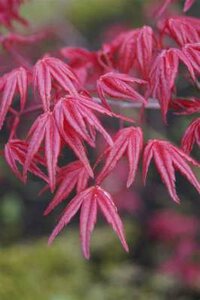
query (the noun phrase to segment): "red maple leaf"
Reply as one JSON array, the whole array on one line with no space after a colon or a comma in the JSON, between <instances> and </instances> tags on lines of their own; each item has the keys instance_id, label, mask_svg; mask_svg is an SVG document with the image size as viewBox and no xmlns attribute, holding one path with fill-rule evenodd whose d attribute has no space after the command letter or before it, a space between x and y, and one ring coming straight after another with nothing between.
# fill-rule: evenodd
<instances>
[{"instance_id":1,"label":"red maple leaf","mask_svg":"<svg viewBox=\"0 0 200 300\"><path fill-rule=\"evenodd\" d=\"M85 166L89 173L93 178L93 172L88 161L84 146L83 145L83 140L87 141L90 145L94 147L95 143L95 130L99 131L104 137L108 144L112 145L112 140L109 134L105 130L100 123L98 119L94 114L93 111L112 116L111 112L97 104L90 98L79 95L78 97L69 97L61 98L57 103L54 109L55 114L55 118L57 126L63 139L70 147Z\"/></svg>"},{"instance_id":2,"label":"red maple leaf","mask_svg":"<svg viewBox=\"0 0 200 300\"><path fill-rule=\"evenodd\" d=\"M173 108L176 112L176 114L187 115L195 113L200 112L200 99L196 98L192 97L194 98L184 99L178 98L173 100L170 104L171 104L171 108Z\"/></svg>"},{"instance_id":3,"label":"red maple leaf","mask_svg":"<svg viewBox=\"0 0 200 300\"><path fill-rule=\"evenodd\" d=\"M149 71L150 66L152 61L153 49L156 43L156 39L153 32L152 28L148 26L143 26L138 32L137 36L136 45L136 60L139 66L141 72L144 78L147 78Z\"/></svg>"},{"instance_id":4,"label":"red maple leaf","mask_svg":"<svg viewBox=\"0 0 200 300\"><path fill-rule=\"evenodd\" d=\"M113 229L117 234L125 250L128 251L128 246L125 239L123 225L121 220L117 212L117 209L112 199L111 195L104 190L99 186L93 186L83 191L76 196L70 201L65 210L62 217L53 231L49 239L49 243L51 243L63 228L68 224L81 206L80 219L80 234L83 254L85 258L89 259L90 255L89 247L91 235L95 225L97 216L97 205L100 209L108 223L111 224Z\"/></svg>"},{"instance_id":5,"label":"red maple leaf","mask_svg":"<svg viewBox=\"0 0 200 300\"><path fill-rule=\"evenodd\" d=\"M173 48L166 50L162 50L160 54L156 57L150 71L149 78L149 89L147 94L158 100L160 104L163 117L164 120L166 120L166 116L170 103L172 99L172 93L175 89L175 80L178 72L179 62L180 61L184 63L188 69L193 80L195 80L194 70L189 59L184 54L181 50Z\"/></svg>"},{"instance_id":6,"label":"red maple leaf","mask_svg":"<svg viewBox=\"0 0 200 300\"><path fill-rule=\"evenodd\" d=\"M59 127L59 131L64 141L74 152L79 159L84 165L88 172L91 177L95 176L94 175L87 157L86 150L83 143L83 139L81 137L67 122L62 119L60 121Z\"/></svg>"},{"instance_id":7,"label":"red maple leaf","mask_svg":"<svg viewBox=\"0 0 200 300\"><path fill-rule=\"evenodd\" d=\"M196 118L198 119L193 120L185 132L183 136L181 144L184 151L184 152L189 153L191 152L195 141L200 148L200 118Z\"/></svg>"},{"instance_id":8,"label":"red maple leaf","mask_svg":"<svg viewBox=\"0 0 200 300\"><path fill-rule=\"evenodd\" d=\"M196 72L199 76L200 72L200 43L195 43L193 44L188 44L184 46L182 50L184 55L186 56L188 60L189 60L194 72Z\"/></svg>"},{"instance_id":9,"label":"red maple leaf","mask_svg":"<svg viewBox=\"0 0 200 300\"><path fill-rule=\"evenodd\" d=\"M45 111L49 110L51 102L51 93L53 82L53 80L66 92L73 96L77 96L77 88L80 84L76 76L70 67L59 59L52 57L45 57L37 62L34 68L34 72L33 76L35 89L37 88L40 96L42 100L43 106Z\"/></svg>"},{"instance_id":10,"label":"red maple leaf","mask_svg":"<svg viewBox=\"0 0 200 300\"><path fill-rule=\"evenodd\" d=\"M52 112L47 112L42 114L36 119L31 128L28 134L28 147L26 156L24 164L24 170L23 172L24 180L26 180L27 172L31 163L35 156L39 151L44 139L45 149L45 153L46 163L48 171L49 181L49 185L52 192L55 188L56 178L56 173L58 157L60 152L60 146L61 140L60 135L55 122L54 116Z\"/></svg>"},{"instance_id":11,"label":"red maple leaf","mask_svg":"<svg viewBox=\"0 0 200 300\"><path fill-rule=\"evenodd\" d=\"M22 166L24 165L26 158L27 151L28 147L28 143L24 141L17 139L12 139L14 140L9 140L9 142L5 145L4 154L6 161L15 175L21 180L23 181L23 177L18 167L18 163ZM38 166L39 165L44 166L45 164L44 160L43 159L40 155L36 155L29 165L28 170L33 174L42 179L46 182L48 182L48 178L47 177L41 170Z\"/></svg>"},{"instance_id":12,"label":"red maple leaf","mask_svg":"<svg viewBox=\"0 0 200 300\"><path fill-rule=\"evenodd\" d=\"M191 17L181 16L177 16L179 17L173 17L166 20L161 27L161 31L162 35L166 34L176 41L178 45L183 46L187 44L188 43L198 43L200 39L200 23L199 19Z\"/></svg>"},{"instance_id":13,"label":"red maple leaf","mask_svg":"<svg viewBox=\"0 0 200 300\"><path fill-rule=\"evenodd\" d=\"M138 127L127 127L129 128L122 129L118 132L114 138L114 142L113 146L108 147L105 151L107 157L106 160L105 165L100 173L97 177L96 181L98 184L102 182L115 167L120 158L126 153L128 158L129 164L129 173L127 183L128 188L134 181L138 165L140 156L143 146L143 135L142 130Z\"/></svg>"},{"instance_id":14,"label":"red maple leaf","mask_svg":"<svg viewBox=\"0 0 200 300\"><path fill-rule=\"evenodd\" d=\"M189 166L187 161L194 165L199 166L199 164L180 149L166 141L160 140L150 140L146 146L144 151L143 162L143 179L145 183L150 161L154 158L156 166L164 184L165 184L168 190L170 195L174 201L179 203L179 198L177 195L175 187L175 169L181 172L187 179L197 190L200 194L200 184Z\"/></svg>"},{"instance_id":15,"label":"red maple leaf","mask_svg":"<svg viewBox=\"0 0 200 300\"><path fill-rule=\"evenodd\" d=\"M99 122L98 118L94 115L93 111L95 111L107 115L112 116L112 113L106 109L96 103L90 98L82 96L76 97L69 97L61 98L57 103L54 109L55 113L55 117L57 125L62 133L64 126L65 128L65 123L69 125L73 130L92 146L94 147L94 135L91 136L91 132L90 129L91 127L100 132L106 140L108 144L112 144L112 139ZM89 131L88 127L89 125Z\"/></svg>"},{"instance_id":16,"label":"red maple leaf","mask_svg":"<svg viewBox=\"0 0 200 300\"><path fill-rule=\"evenodd\" d=\"M15 93L19 93L20 95L20 100L21 110L23 110L24 106L25 106L27 93L28 80L27 71L22 67L15 69L1 77L0 80L0 91L2 95L0 106L0 130L2 126L6 116L8 112L14 98Z\"/></svg>"},{"instance_id":17,"label":"red maple leaf","mask_svg":"<svg viewBox=\"0 0 200 300\"><path fill-rule=\"evenodd\" d=\"M130 31L124 33L121 39L121 43L118 51L119 53L119 59L118 57L119 63L119 70L124 73L128 73L133 66L134 60L135 62L136 53L135 48L136 50L136 41L137 37L138 29L134 29Z\"/></svg>"},{"instance_id":18,"label":"red maple leaf","mask_svg":"<svg viewBox=\"0 0 200 300\"><path fill-rule=\"evenodd\" d=\"M75 187L76 186L77 193L79 193L85 189L87 185L89 177L89 175L86 169L83 164L79 161L75 161L59 169L57 176L57 182L58 188L54 197L46 209L44 213L44 215L46 215L50 213L53 209L65 199L68 197L71 192Z\"/></svg>"},{"instance_id":19,"label":"red maple leaf","mask_svg":"<svg viewBox=\"0 0 200 300\"><path fill-rule=\"evenodd\" d=\"M160 102L162 114L164 119L165 120L168 109L175 83L175 79L178 71L179 60L176 54L170 49L168 50L162 50L162 51L156 58L154 62L150 71L149 79L150 81L150 87L149 94Z\"/></svg>"},{"instance_id":20,"label":"red maple leaf","mask_svg":"<svg viewBox=\"0 0 200 300\"><path fill-rule=\"evenodd\" d=\"M147 83L146 81L132 77L126 74L110 72L101 76L97 82L97 90L100 98L106 106L107 102L105 98L105 95L115 98L130 100L134 102L140 102L144 104L146 104L146 99L134 89L135 88L130 85L137 84L142 85Z\"/></svg>"},{"instance_id":21,"label":"red maple leaf","mask_svg":"<svg viewBox=\"0 0 200 300\"><path fill-rule=\"evenodd\" d=\"M138 28L121 34L120 42L118 46L118 62L119 70L124 73L128 73L135 64L137 62L142 73L144 77L146 76L151 62L153 51L153 46L155 43L155 37L153 33L152 28L148 26L143 26L142 28Z\"/></svg>"}]
</instances>

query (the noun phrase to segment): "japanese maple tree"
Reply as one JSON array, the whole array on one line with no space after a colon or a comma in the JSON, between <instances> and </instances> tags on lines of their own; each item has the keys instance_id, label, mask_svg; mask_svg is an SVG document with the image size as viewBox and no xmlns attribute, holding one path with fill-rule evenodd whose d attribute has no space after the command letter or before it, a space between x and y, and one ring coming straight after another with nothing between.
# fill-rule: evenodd
<instances>
[{"instance_id":1,"label":"japanese maple tree","mask_svg":"<svg viewBox=\"0 0 200 300\"><path fill-rule=\"evenodd\" d=\"M195 94L185 98L177 93L177 79L181 76L199 91L200 59L200 22L198 18L176 15L171 16L165 12L175 0L162 0L156 17L157 23L152 26L145 26L124 31L110 41L103 44L101 48L95 51L79 47L64 47L53 53L45 53L37 61L23 56L18 47L36 43L47 36L45 32L24 36L14 31L13 21L28 27L28 22L21 17L19 11L23 0L0 0L0 24L8 29L8 33L0 35L0 41L3 51L9 53L13 68L1 73L0 82L0 128L9 133L2 152L8 165L16 176L25 183L30 172L44 182L44 190L50 189L54 196L43 214L47 215L62 202L67 203L64 211L49 239L49 244L80 210L80 233L83 255L88 259L90 255L90 240L99 210L118 236L123 248L128 251L122 220L117 211L115 200L103 186L103 181L111 174L122 157L127 158L129 169L126 186L128 188L134 183L141 160L143 179L145 183L151 161L153 161L164 185L175 202L180 202L176 189L175 170L179 171L200 194L200 184L191 166L199 167L200 163L190 156L194 145L200 147L200 118L195 115L200 112L200 98ZM160 109L164 126L170 126L168 115L169 110L175 114L194 115L194 119L184 133L180 133L180 145L175 145L170 141L157 138L146 140L143 134L142 114L150 108ZM141 116L137 120L115 112L115 107L126 107L139 110ZM87 152L96 150L97 134L103 136L105 147L101 154L93 161ZM103 121L107 118L119 120L121 127L113 136L107 131ZM65 165L65 148L72 150L76 159ZM183 11L187 12L196 0L185 0ZM24 123L24 115L32 115L32 124L28 126ZM25 128L26 133L20 131L21 122ZM77 193L72 198L72 192Z\"/></svg>"}]
</instances>

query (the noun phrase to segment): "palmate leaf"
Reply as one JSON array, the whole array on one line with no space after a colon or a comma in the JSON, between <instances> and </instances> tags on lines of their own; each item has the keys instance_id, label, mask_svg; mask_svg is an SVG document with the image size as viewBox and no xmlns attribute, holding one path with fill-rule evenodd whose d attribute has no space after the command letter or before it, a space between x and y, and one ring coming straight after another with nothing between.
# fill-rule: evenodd
<instances>
[{"instance_id":1,"label":"palmate leaf","mask_svg":"<svg viewBox=\"0 0 200 300\"><path fill-rule=\"evenodd\" d=\"M61 98L56 105L54 110L55 112L55 117L57 124L58 128L64 128L65 123L69 124L72 129L79 135L89 144L94 147L95 143L93 139L94 136L90 134L89 128L93 127L93 128L101 133L105 139L108 144L112 145L112 139L99 122L98 118L94 115L93 111L95 111L107 115L112 116L112 113L106 109L95 103L92 99L81 96L77 97L69 97Z\"/></svg>"},{"instance_id":2,"label":"palmate leaf","mask_svg":"<svg viewBox=\"0 0 200 300\"><path fill-rule=\"evenodd\" d=\"M51 93L53 82L53 80L66 92L76 97L77 93L76 88L80 85L78 80L76 76L70 67L59 59L52 57L45 57L37 62L34 68L33 76L35 89L37 89L42 100L43 106L45 111L49 110L51 102Z\"/></svg>"},{"instance_id":3,"label":"palmate leaf","mask_svg":"<svg viewBox=\"0 0 200 300\"><path fill-rule=\"evenodd\" d=\"M111 116L113 116L111 112L97 104L90 98L78 95L77 97L69 97L61 98L57 103L54 109L56 123L62 137L66 144L71 148L88 171L89 175L93 177L93 172L90 166L83 143L84 140L93 147L95 146L95 131L99 131L103 136L108 144L111 145L113 144L112 140L110 136L102 126L100 122L93 112L94 111Z\"/></svg>"},{"instance_id":4,"label":"palmate leaf","mask_svg":"<svg viewBox=\"0 0 200 300\"><path fill-rule=\"evenodd\" d=\"M15 175L22 181L23 181L23 177L18 167L18 163L22 166L24 165L26 158L27 151L28 147L28 142L17 139L12 139L5 145L4 154L5 159L8 164ZM29 171L36 176L42 179L46 182L48 182L48 178L41 170L38 166L39 165L43 166L45 165L45 161L43 159L40 155L36 155L29 165L28 170Z\"/></svg>"},{"instance_id":5,"label":"palmate leaf","mask_svg":"<svg viewBox=\"0 0 200 300\"><path fill-rule=\"evenodd\" d=\"M176 17L168 18L163 24L160 29L163 37L164 37L164 33L171 37L170 38L174 39L179 46L184 46L189 43L198 43L200 39L200 21L198 18L183 16L180 16Z\"/></svg>"},{"instance_id":6,"label":"palmate leaf","mask_svg":"<svg viewBox=\"0 0 200 300\"><path fill-rule=\"evenodd\" d=\"M142 85L147 84L147 82L143 80L132 77L126 74L111 72L110 72L101 76L97 82L97 89L99 96L102 101L103 105L107 103L105 96L106 95L107 95L114 98L130 100L134 102L140 102L144 104L146 104L146 99L134 89L135 88L130 85L137 84Z\"/></svg>"},{"instance_id":7,"label":"palmate leaf","mask_svg":"<svg viewBox=\"0 0 200 300\"><path fill-rule=\"evenodd\" d=\"M118 132L114 138L114 142L113 146L108 147L105 151L106 155L106 161L104 167L100 173L97 177L96 182L99 184L110 174L115 167L120 158L126 153L129 163L129 173L127 183L128 188L134 181L138 165L140 156L143 146L143 135L142 130L138 127L127 127L129 128L122 129Z\"/></svg>"},{"instance_id":8,"label":"palmate leaf","mask_svg":"<svg viewBox=\"0 0 200 300\"><path fill-rule=\"evenodd\" d=\"M86 169L83 164L79 161L76 161L71 163L66 166L59 169L57 176L57 182L58 188L54 197L46 209L44 213L44 216L48 214L58 205L65 199L68 197L71 192L75 187L76 186L77 193L79 193L86 188L89 179L89 175Z\"/></svg>"},{"instance_id":9,"label":"palmate leaf","mask_svg":"<svg viewBox=\"0 0 200 300\"><path fill-rule=\"evenodd\" d=\"M175 170L177 170L183 175L187 178L187 179L197 190L200 194L200 184L189 166L187 162L189 162L194 165L199 166L199 164L180 149L166 141L158 140L149 140L149 141L145 148L143 158L143 179L145 183L150 163L153 158L156 166L164 184L165 184L168 190L170 195L175 202L180 202L179 198L176 192L175 183Z\"/></svg>"},{"instance_id":10,"label":"palmate leaf","mask_svg":"<svg viewBox=\"0 0 200 300\"><path fill-rule=\"evenodd\" d=\"M118 57L119 55L118 61L119 59L119 70L123 73L128 73L133 66L134 60L135 62L136 53L135 48L136 50L136 41L137 37L138 29L134 29L132 30L127 32L123 34L123 35L120 42L121 42L118 52L119 52Z\"/></svg>"},{"instance_id":11,"label":"palmate leaf","mask_svg":"<svg viewBox=\"0 0 200 300\"><path fill-rule=\"evenodd\" d=\"M88 172L91 177L93 177L94 176L93 171L88 160L85 147L83 143L83 140L79 134L71 127L70 127L69 123L65 122L61 119L60 118L59 131L65 143L71 148L78 158L84 165Z\"/></svg>"},{"instance_id":12,"label":"palmate leaf","mask_svg":"<svg viewBox=\"0 0 200 300\"><path fill-rule=\"evenodd\" d=\"M0 106L0 130L4 122L6 116L13 101L15 94L18 93L20 94L20 105L22 110L25 106L26 100L28 83L28 79L27 72L23 67L19 67L19 68L13 70L9 73L5 74L4 76L0 78L0 91L2 94Z\"/></svg>"},{"instance_id":13,"label":"palmate leaf","mask_svg":"<svg viewBox=\"0 0 200 300\"><path fill-rule=\"evenodd\" d=\"M193 69L194 74L196 72L199 76L200 72L200 43L195 43L193 44L188 44L184 46L182 50L184 55L185 55L190 62Z\"/></svg>"},{"instance_id":14,"label":"palmate leaf","mask_svg":"<svg viewBox=\"0 0 200 300\"><path fill-rule=\"evenodd\" d=\"M152 28L148 26L143 26L143 27L132 30L125 33L121 35L120 43L118 46L118 60L119 70L123 73L128 73L132 68L136 66L136 63L138 63L141 72L144 77L148 74L148 70L151 62L153 51L153 46L155 43L156 38L155 37Z\"/></svg>"},{"instance_id":15,"label":"palmate leaf","mask_svg":"<svg viewBox=\"0 0 200 300\"><path fill-rule=\"evenodd\" d=\"M174 87L175 81L176 76L178 71L179 60L175 52L170 49L171 50L162 50L162 52L156 57L154 62L151 68L149 78L150 78L149 89L150 87L149 93L152 97L159 100L161 107L162 114L165 121L172 94L172 91Z\"/></svg>"},{"instance_id":16,"label":"palmate leaf","mask_svg":"<svg viewBox=\"0 0 200 300\"><path fill-rule=\"evenodd\" d=\"M152 28L148 26L143 26L141 30L140 29L137 35L136 48L136 60L139 66L141 73L145 79L146 78L147 78L149 71L150 66L152 61L153 51L153 45L154 47L156 43L156 39L153 32Z\"/></svg>"},{"instance_id":17,"label":"palmate leaf","mask_svg":"<svg viewBox=\"0 0 200 300\"><path fill-rule=\"evenodd\" d=\"M172 99L172 93L175 88L175 81L178 71L179 63L180 61L185 64L193 80L195 80L194 70L192 66L191 62L185 54L181 50L174 48L166 50L162 50L160 54L156 57L152 65L149 75L149 89L147 92L147 94L158 100L160 104L162 115L165 122L166 120L166 115L168 111L170 103Z\"/></svg>"},{"instance_id":18,"label":"palmate leaf","mask_svg":"<svg viewBox=\"0 0 200 300\"><path fill-rule=\"evenodd\" d=\"M28 135L28 146L26 158L24 164L24 168L23 172L24 180L26 180L28 170L31 163L35 156L38 152L41 146L44 140L45 146L45 156L49 179L49 183L51 191L55 190L56 177L56 173L58 157L60 152L60 146L61 140L60 135L55 122L54 116L52 112L47 112L42 114L36 119L31 128Z\"/></svg>"},{"instance_id":19,"label":"palmate leaf","mask_svg":"<svg viewBox=\"0 0 200 300\"><path fill-rule=\"evenodd\" d=\"M176 112L174 113L178 114L183 115L188 115L193 114L199 112L200 112L200 99L196 98L192 97L194 98L183 99L185 98L181 99L183 98L172 99L174 100L170 103L172 109L173 108Z\"/></svg>"},{"instance_id":20,"label":"palmate leaf","mask_svg":"<svg viewBox=\"0 0 200 300\"><path fill-rule=\"evenodd\" d=\"M91 235L95 225L97 217L97 196L95 196L92 192L89 196L88 194L88 199L82 202L80 217L80 236L82 244L82 251L85 258L89 259L90 255L90 251L89 247L90 243Z\"/></svg>"},{"instance_id":21,"label":"palmate leaf","mask_svg":"<svg viewBox=\"0 0 200 300\"><path fill-rule=\"evenodd\" d=\"M113 229L117 234L125 250L128 251L128 246L125 239L123 225L121 220L117 212L117 209L114 203L110 194L109 194L99 186L93 186L83 191L76 196L70 201L65 210L62 217L53 231L49 239L49 243L51 243L64 227L70 222L73 217L78 211L81 206L80 221L80 234L83 254L88 260L90 256L89 246L91 234L95 225L97 216L97 207L99 207L102 213L107 221L111 225Z\"/></svg>"},{"instance_id":22,"label":"palmate leaf","mask_svg":"<svg viewBox=\"0 0 200 300\"><path fill-rule=\"evenodd\" d=\"M193 120L189 126L186 130L184 134L181 142L182 148L184 151L185 152L188 154L191 152L195 142L200 148L200 118L196 118L198 119Z\"/></svg>"}]
</instances>

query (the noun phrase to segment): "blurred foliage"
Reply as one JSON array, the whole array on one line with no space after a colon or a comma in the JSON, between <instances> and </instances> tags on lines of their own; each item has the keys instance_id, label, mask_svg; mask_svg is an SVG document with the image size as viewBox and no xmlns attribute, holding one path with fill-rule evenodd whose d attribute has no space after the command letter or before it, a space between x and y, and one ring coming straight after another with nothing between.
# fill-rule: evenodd
<instances>
[{"instance_id":1,"label":"blurred foliage","mask_svg":"<svg viewBox=\"0 0 200 300\"><path fill-rule=\"evenodd\" d=\"M121 24L129 26L137 26L143 24L143 20L141 16L141 10L145 1L137 0L80 0L70 0L66 1L60 0L56 1L52 0L45 0L35 1L33 0L26 3L22 8L22 14L29 20L33 27L39 27L43 25L58 25L59 22L63 26L62 30L67 32L67 27L73 28L76 34L80 35L86 44L89 39L89 47L94 46L96 49L99 45L99 35L105 30L107 26L115 24Z\"/></svg>"},{"instance_id":2,"label":"blurred foliage","mask_svg":"<svg viewBox=\"0 0 200 300\"><path fill-rule=\"evenodd\" d=\"M0 249L0 300L32 300L36 299L47 300L108 300L122 299L130 300L134 299L141 300L162 300L173 299L180 300L199 299L198 294L183 286L175 279L164 275L152 272L138 264L131 262L130 256L123 253L119 243L113 233L103 228L97 230L92 243L92 257L90 262L85 261L80 254L79 245L77 245L78 238L77 231L69 230L66 238L58 238L52 246L48 248L46 239L22 244ZM129 237L134 233L132 228L129 232ZM126 227L134 228L133 223Z\"/></svg>"}]
</instances>

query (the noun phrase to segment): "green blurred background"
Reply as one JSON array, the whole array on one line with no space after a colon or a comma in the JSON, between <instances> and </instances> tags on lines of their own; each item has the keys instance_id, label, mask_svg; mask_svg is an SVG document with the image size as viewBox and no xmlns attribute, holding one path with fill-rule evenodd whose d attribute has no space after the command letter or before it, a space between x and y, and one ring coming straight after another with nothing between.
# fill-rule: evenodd
<instances>
[{"instance_id":1,"label":"green blurred background","mask_svg":"<svg viewBox=\"0 0 200 300\"><path fill-rule=\"evenodd\" d=\"M182 274L178 277L160 271L159 267L161 263L172 256L178 241L169 244L152 237L149 233L149 221L154 215L155 211L166 210L171 210L178 214L194 218L199 218L198 194L183 178L178 177L178 191L183 202L179 207L171 201L157 174L153 168L146 188L139 187L137 191L132 190L126 195L122 190L119 202L121 206L120 214L125 222L125 227L130 248L130 254L124 253L115 235L110 228L99 221L93 235L91 246L91 257L90 262L83 260L80 249L78 231L78 218L57 239L51 247L47 246L47 239L56 222L60 213L58 209L52 216L46 218L42 216L44 209L51 198L49 193L39 198L38 194L43 185L34 178L24 187L8 169L2 158L0 164L0 180L1 184L0 201L0 300L76 300L101 300L122 300L165 300L169 299L176 300L200 300L200 277L192 284L182 279ZM106 30L117 30L120 26L125 28L141 26L148 16L146 5L152 1L131 0L29 0L21 9L22 15L29 20L33 30L45 27L52 26L57 28L57 38L55 42L50 40L44 45L45 51L55 50L59 47L67 45L74 46L79 45L93 49L97 49L105 37ZM192 118L169 116L169 127L163 128L159 112L149 111L144 126L146 138L159 137L166 137L179 144L182 134ZM198 2L191 12L196 15L200 8ZM200 263L199 253L194 260L195 265ZM186 87L182 87L186 96L191 91ZM112 179L107 184L114 190ZM196 148L193 154L198 159L198 153ZM147 22L151 24L154 20L149 18ZM120 182L121 178L114 178ZM124 205L126 198L128 204ZM195 236L195 241L199 238Z\"/></svg>"}]
</instances>

